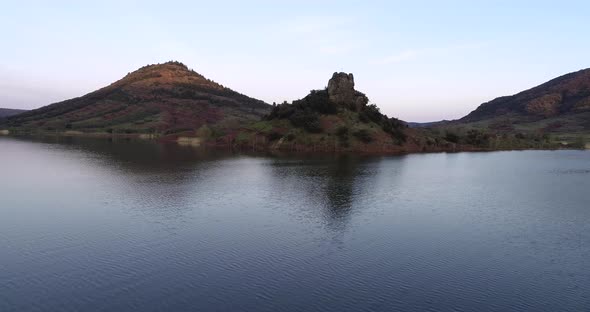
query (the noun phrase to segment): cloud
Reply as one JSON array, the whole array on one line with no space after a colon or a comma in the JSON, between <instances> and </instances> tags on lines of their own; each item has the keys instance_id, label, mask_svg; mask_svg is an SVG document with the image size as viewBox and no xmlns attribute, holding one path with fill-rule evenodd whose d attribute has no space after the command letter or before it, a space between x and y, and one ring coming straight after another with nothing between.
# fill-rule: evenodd
<instances>
[{"instance_id":1,"label":"cloud","mask_svg":"<svg viewBox=\"0 0 590 312\"><path fill-rule=\"evenodd\" d=\"M373 61L372 63L376 65L387 65L406 62L418 59L424 57L435 57L451 53L455 53L463 51L479 49L484 47L488 45L487 43L463 43L465 44L449 45L451 46L433 48L413 49L408 49Z\"/></svg>"}]
</instances>

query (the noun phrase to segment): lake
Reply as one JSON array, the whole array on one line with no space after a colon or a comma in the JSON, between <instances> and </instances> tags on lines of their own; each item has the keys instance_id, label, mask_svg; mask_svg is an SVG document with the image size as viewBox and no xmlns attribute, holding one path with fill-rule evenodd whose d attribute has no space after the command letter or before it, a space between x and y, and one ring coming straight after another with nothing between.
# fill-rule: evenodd
<instances>
[{"instance_id":1,"label":"lake","mask_svg":"<svg viewBox=\"0 0 590 312\"><path fill-rule=\"evenodd\" d=\"M384 157L251 155L145 142L71 138L25 139L0 136L0 311L447 311L588 311L590 304L590 151L530 151L412 155Z\"/></svg>"}]
</instances>

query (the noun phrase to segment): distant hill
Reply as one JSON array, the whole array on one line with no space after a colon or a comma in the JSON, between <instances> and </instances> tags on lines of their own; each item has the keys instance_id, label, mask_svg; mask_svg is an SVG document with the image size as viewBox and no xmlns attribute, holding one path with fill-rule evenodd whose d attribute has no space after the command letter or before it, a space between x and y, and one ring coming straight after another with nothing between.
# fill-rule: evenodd
<instances>
[{"instance_id":1,"label":"distant hill","mask_svg":"<svg viewBox=\"0 0 590 312\"><path fill-rule=\"evenodd\" d=\"M437 126L443 124L450 122L451 121L445 120L440 120L442 121L426 122L406 122L409 127L414 128L424 128Z\"/></svg>"},{"instance_id":2,"label":"distant hill","mask_svg":"<svg viewBox=\"0 0 590 312\"><path fill-rule=\"evenodd\" d=\"M515 95L501 97L480 105L477 109L458 121L462 123L469 123L485 121L496 122L500 127L509 124L519 124L532 123L530 127L551 131L560 128L571 130L590 130L590 73L590 68L576 72L567 74Z\"/></svg>"},{"instance_id":3,"label":"distant hill","mask_svg":"<svg viewBox=\"0 0 590 312\"><path fill-rule=\"evenodd\" d=\"M13 116L21 113L26 112L26 110L16 109L0 108L0 118Z\"/></svg>"},{"instance_id":4,"label":"distant hill","mask_svg":"<svg viewBox=\"0 0 590 312\"><path fill-rule=\"evenodd\" d=\"M438 123L431 126L435 130L443 134L446 141L479 146L494 150L503 149L544 148L588 148L590 140L590 69L586 69L567 74L530 89L511 96L503 96L483 104L463 118L443 123Z\"/></svg>"},{"instance_id":5,"label":"distant hill","mask_svg":"<svg viewBox=\"0 0 590 312\"><path fill-rule=\"evenodd\" d=\"M216 127L223 130L238 128L245 124L259 119L270 111L271 106L262 101L251 98L223 86L206 78L178 62L168 62L163 64L145 66L106 87L80 97L53 104L8 118L3 127L20 130L76 131L83 132L136 133L150 133L167 134L183 132L193 132L203 127Z\"/></svg>"}]
</instances>

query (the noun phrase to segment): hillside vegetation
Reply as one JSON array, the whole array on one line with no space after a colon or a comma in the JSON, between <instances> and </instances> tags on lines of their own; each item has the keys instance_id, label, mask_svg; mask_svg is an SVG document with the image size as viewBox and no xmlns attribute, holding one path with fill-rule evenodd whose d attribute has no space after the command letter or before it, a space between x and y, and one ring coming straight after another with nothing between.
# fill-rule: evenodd
<instances>
[{"instance_id":1,"label":"hillside vegetation","mask_svg":"<svg viewBox=\"0 0 590 312\"><path fill-rule=\"evenodd\" d=\"M567 74L530 89L511 96L504 96L482 104L467 116L455 121L436 124L434 128L453 139L460 141L472 143L474 136L480 145L492 149L531 148L556 148L560 147L585 148L590 140L590 68L576 72Z\"/></svg>"},{"instance_id":2,"label":"hillside vegetation","mask_svg":"<svg viewBox=\"0 0 590 312\"><path fill-rule=\"evenodd\" d=\"M270 113L260 121L241 132L236 139L236 145L259 146L281 150L316 151L349 151L375 153L394 153L424 151L451 150L456 146L439 137L431 137L432 132L426 129L409 129L404 122L381 113L376 104L369 104L369 99L362 93L354 89L354 78L352 74L334 73L325 89L313 90L303 98L290 103L274 104Z\"/></svg>"},{"instance_id":3,"label":"hillside vegetation","mask_svg":"<svg viewBox=\"0 0 590 312\"><path fill-rule=\"evenodd\" d=\"M57 131L123 133L146 133L162 135L184 132L194 132L203 127L216 127L225 131L238 128L243 125L259 119L270 111L271 106L263 102L246 96L216 83L189 69L184 64L177 62L145 66L127 75L122 79L104 88L80 97L53 104L9 118L4 123L6 127L15 131Z\"/></svg>"},{"instance_id":4,"label":"hillside vegetation","mask_svg":"<svg viewBox=\"0 0 590 312\"><path fill-rule=\"evenodd\" d=\"M403 121L383 114L377 105L369 103L368 97L356 89L353 74L334 73L324 89L314 90L299 100L270 105L232 90L206 78L178 62L144 66L108 86L83 96L0 119L0 134L24 134L102 135L109 136L122 135L172 141L190 145L224 146L264 150L389 153L444 151L522 149L533 148L587 147L590 137L590 70L585 70L563 76L531 89L512 96L498 98L482 105L461 120L415 125L411 128Z\"/></svg>"}]
</instances>

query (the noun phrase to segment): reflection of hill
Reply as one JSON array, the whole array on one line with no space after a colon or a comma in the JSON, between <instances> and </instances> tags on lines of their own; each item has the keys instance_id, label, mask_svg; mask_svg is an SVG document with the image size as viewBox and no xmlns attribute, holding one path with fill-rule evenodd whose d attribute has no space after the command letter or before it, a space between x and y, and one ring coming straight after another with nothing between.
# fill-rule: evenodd
<instances>
[{"instance_id":1,"label":"reflection of hill","mask_svg":"<svg viewBox=\"0 0 590 312\"><path fill-rule=\"evenodd\" d=\"M272 164L273 177L277 179L276 184L282 196L298 196L298 199L285 198L285 201L301 203L297 206L305 216L312 218L320 217L325 225L334 230L343 230L353 212L354 202L359 195L364 192L365 182L359 182L359 178L364 175L362 164L371 160L347 155L342 155L319 159L298 160L276 159Z\"/></svg>"},{"instance_id":2,"label":"reflection of hill","mask_svg":"<svg viewBox=\"0 0 590 312\"><path fill-rule=\"evenodd\" d=\"M36 142L30 145L31 153L41 154L48 153L46 157L60 157L67 162L79 163L75 168L86 172L91 178L100 179L95 184L108 183L108 190L116 189L122 193L117 197L111 194L101 195L100 190L95 191L99 201L103 201L101 197L120 198L120 202L108 202L109 205L120 205L159 218L181 218L184 212L194 208L199 204L194 194L205 189L209 172L217 167L218 161L231 156L227 153L179 146L175 144L156 144L152 142L119 140L61 137L47 137L43 138L19 138L20 141Z\"/></svg>"},{"instance_id":3,"label":"reflection of hill","mask_svg":"<svg viewBox=\"0 0 590 312\"><path fill-rule=\"evenodd\" d=\"M201 149L180 146L176 144L159 144L148 141L124 139L96 138L54 137L31 138L27 137L18 139L38 143L57 144L65 151L79 152L88 154L88 159L100 160L99 163L107 167L111 167L130 172L127 173L140 174L164 173L174 170L195 166L204 161L216 160L231 157L231 153L226 151Z\"/></svg>"},{"instance_id":4,"label":"reflection of hill","mask_svg":"<svg viewBox=\"0 0 590 312\"><path fill-rule=\"evenodd\" d=\"M156 175L165 183L168 179L172 182L178 182L188 179L195 174L192 170L197 170L205 163L231 157L233 153L220 150L212 150L183 146L173 143L161 144L150 141L127 139L63 137L42 137L44 138L26 139L42 143L58 144L62 150L82 153L86 154L84 158L119 174L123 174L128 177L134 177L150 175Z\"/></svg>"},{"instance_id":5,"label":"reflection of hill","mask_svg":"<svg viewBox=\"0 0 590 312\"><path fill-rule=\"evenodd\" d=\"M296 218L320 224L335 232L343 232L356 208L363 205L354 205L373 191L377 174L372 171L375 166L369 164L373 159L345 155L322 157L238 157L230 152L179 146L175 144L158 144L153 142L65 137L48 137L44 138L20 138L19 141L33 141L26 154L43 155L40 157L57 157L75 165L66 167L86 171L85 176L97 180L87 182L100 187L106 185L103 189L118 194L103 194L99 188L95 193L98 201L103 201L103 197L111 198L105 204L119 206L152 217L157 221L164 219L182 219L189 211L209 206L225 211L244 208L254 212L260 206L289 207L283 213L291 214Z\"/></svg>"}]
</instances>

